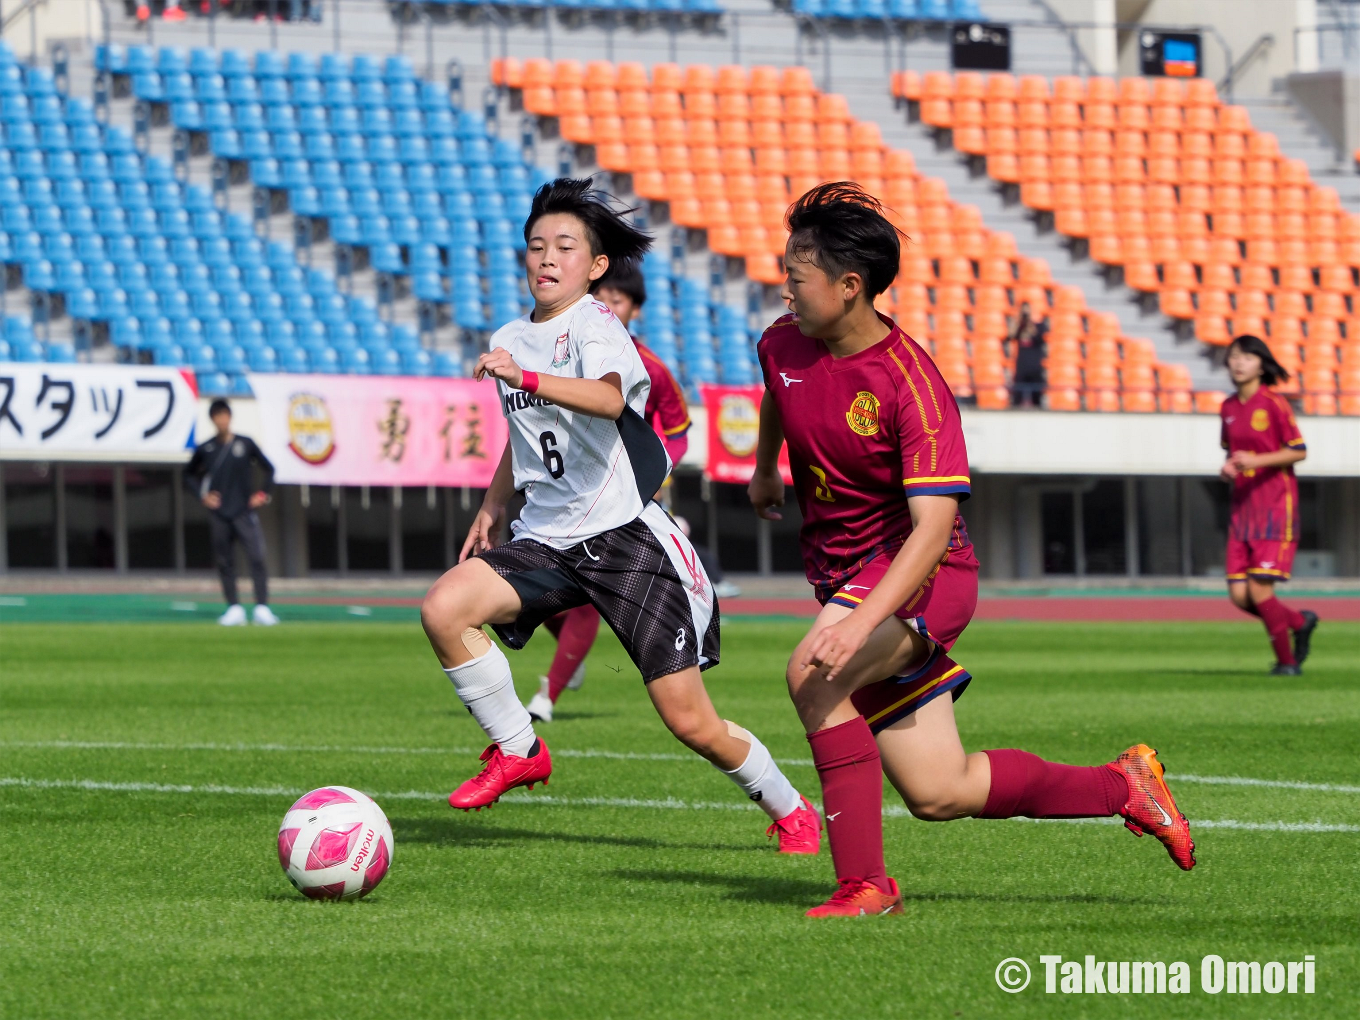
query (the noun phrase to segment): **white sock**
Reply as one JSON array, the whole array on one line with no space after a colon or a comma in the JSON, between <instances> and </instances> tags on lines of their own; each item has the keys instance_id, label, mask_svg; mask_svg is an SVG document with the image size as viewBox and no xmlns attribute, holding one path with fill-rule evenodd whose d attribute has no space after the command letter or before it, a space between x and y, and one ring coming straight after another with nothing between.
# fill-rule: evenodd
<instances>
[{"instance_id":1,"label":"white sock","mask_svg":"<svg viewBox=\"0 0 1360 1020\"><path fill-rule=\"evenodd\" d=\"M729 733L750 743L750 749L746 759L738 769L731 771L721 770L746 792L747 796L754 801L775 821L785 818L801 805L800 796L773 760L768 750L761 741L748 731L728 721Z\"/></svg>"},{"instance_id":2,"label":"white sock","mask_svg":"<svg viewBox=\"0 0 1360 1020\"><path fill-rule=\"evenodd\" d=\"M515 694L509 662L499 647L492 643L490 650L462 665L444 670L453 684L460 699L492 741L498 744L504 753L524 757L536 739L531 718Z\"/></svg>"}]
</instances>

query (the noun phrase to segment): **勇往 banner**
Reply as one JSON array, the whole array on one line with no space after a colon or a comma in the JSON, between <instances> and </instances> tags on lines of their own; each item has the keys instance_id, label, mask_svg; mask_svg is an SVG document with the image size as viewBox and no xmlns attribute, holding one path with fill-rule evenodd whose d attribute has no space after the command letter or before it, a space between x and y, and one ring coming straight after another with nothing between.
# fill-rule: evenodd
<instances>
[{"instance_id":1,"label":"\u52c7\u5f80 banner","mask_svg":"<svg viewBox=\"0 0 1360 1020\"><path fill-rule=\"evenodd\" d=\"M196 382L192 371L169 367L104 364L0 363L0 457L11 460L186 462L193 448L197 406Z\"/></svg>"},{"instance_id":2,"label":"\u52c7\u5f80 banner","mask_svg":"<svg viewBox=\"0 0 1360 1020\"><path fill-rule=\"evenodd\" d=\"M756 463L755 455L759 426L759 408L765 389L763 385L742 386L703 385L701 391L707 413L708 451L704 473L711 480L728 483L747 484L753 476ZM793 483L785 444L781 449L778 464L785 484Z\"/></svg>"},{"instance_id":3,"label":"\u52c7\u5f80 banner","mask_svg":"<svg viewBox=\"0 0 1360 1020\"><path fill-rule=\"evenodd\" d=\"M507 442L508 430L492 380L375 376L253 374L247 377L257 401L262 433L253 437L276 467L276 480L286 484L409 486L427 485L484 488L489 484Z\"/></svg>"}]
</instances>

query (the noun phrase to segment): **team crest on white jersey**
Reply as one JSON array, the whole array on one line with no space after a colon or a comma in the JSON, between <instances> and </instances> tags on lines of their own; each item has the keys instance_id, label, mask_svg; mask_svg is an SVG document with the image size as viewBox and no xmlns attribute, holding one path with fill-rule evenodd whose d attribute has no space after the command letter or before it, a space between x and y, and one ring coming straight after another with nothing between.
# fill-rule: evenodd
<instances>
[{"instance_id":1,"label":"team crest on white jersey","mask_svg":"<svg viewBox=\"0 0 1360 1020\"><path fill-rule=\"evenodd\" d=\"M553 358L551 364L551 368L559 368L565 365L569 361L570 357L569 332L565 332L557 337L554 348Z\"/></svg>"}]
</instances>

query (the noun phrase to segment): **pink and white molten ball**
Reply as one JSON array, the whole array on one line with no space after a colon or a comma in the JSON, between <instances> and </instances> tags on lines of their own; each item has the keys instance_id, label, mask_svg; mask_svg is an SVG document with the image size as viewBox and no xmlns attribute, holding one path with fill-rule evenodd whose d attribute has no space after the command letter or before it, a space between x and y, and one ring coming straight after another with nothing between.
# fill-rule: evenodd
<instances>
[{"instance_id":1,"label":"pink and white molten ball","mask_svg":"<svg viewBox=\"0 0 1360 1020\"><path fill-rule=\"evenodd\" d=\"M311 791L293 804L281 823L278 838L279 861L291 883L308 898L346 900L364 896L379 884L390 867L394 846L391 827L381 808L370 798L357 790L341 786L330 786Z\"/></svg>"}]
</instances>

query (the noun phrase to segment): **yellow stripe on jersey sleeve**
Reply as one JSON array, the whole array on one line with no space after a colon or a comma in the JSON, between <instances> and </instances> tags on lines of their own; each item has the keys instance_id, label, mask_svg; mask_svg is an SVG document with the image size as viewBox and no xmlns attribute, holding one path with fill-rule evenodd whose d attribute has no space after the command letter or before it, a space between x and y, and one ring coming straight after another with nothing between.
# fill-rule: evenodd
<instances>
[{"instance_id":1,"label":"yellow stripe on jersey sleeve","mask_svg":"<svg viewBox=\"0 0 1360 1020\"><path fill-rule=\"evenodd\" d=\"M903 480L903 485L960 483L970 484L970 476L921 476L919 477L907 478Z\"/></svg>"}]
</instances>

